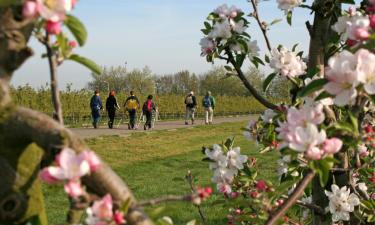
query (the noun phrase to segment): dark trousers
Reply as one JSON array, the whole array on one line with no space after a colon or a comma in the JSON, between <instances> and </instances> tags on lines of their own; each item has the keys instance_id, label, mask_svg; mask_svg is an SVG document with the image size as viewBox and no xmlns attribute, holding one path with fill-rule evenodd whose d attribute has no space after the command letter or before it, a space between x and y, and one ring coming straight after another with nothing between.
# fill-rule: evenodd
<instances>
[{"instance_id":1,"label":"dark trousers","mask_svg":"<svg viewBox=\"0 0 375 225\"><path fill-rule=\"evenodd\" d=\"M96 127L97 129L97 125L100 119L100 110L92 110L93 125L95 129Z\"/></svg>"},{"instance_id":2,"label":"dark trousers","mask_svg":"<svg viewBox=\"0 0 375 225\"><path fill-rule=\"evenodd\" d=\"M109 128L113 128L113 126L115 115L115 110L110 109L109 111L108 109L108 114L109 120L108 124Z\"/></svg>"},{"instance_id":3,"label":"dark trousers","mask_svg":"<svg viewBox=\"0 0 375 225\"><path fill-rule=\"evenodd\" d=\"M133 129L135 125L136 121L136 110L134 109L130 109L132 110L128 110L129 116L129 128Z\"/></svg>"},{"instance_id":4,"label":"dark trousers","mask_svg":"<svg viewBox=\"0 0 375 225\"><path fill-rule=\"evenodd\" d=\"M146 117L145 127L149 126L147 127L151 128L152 126L152 112L148 111L144 111L143 113Z\"/></svg>"}]
</instances>

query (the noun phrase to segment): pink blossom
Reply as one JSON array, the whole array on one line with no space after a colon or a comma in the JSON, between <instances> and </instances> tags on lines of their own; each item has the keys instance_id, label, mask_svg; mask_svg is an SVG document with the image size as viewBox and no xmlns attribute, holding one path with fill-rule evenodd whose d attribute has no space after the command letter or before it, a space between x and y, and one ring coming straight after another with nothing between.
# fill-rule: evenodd
<instances>
[{"instance_id":1,"label":"pink blossom","mask_svg":"<svg viewBox=\"0 0 375 225\"><path fill-rule=\"evenodd\" d=\"M213 40L209 38L205 37L207 38L202 38L200 42L202 54L201 52L202 57L203 56L210 54L214 52L215 44Z\"/></svg>"},{"instance_id":2,"label":"pink blossom","mask_svg":"<svg viewBox=\"0 0 375 225\"><path fill-rule=\"evenodd\" d=\"M113 217L113 213L112 208L113 210L113 204L111 195L107 194L101 200L97 201L95 201L92 207L91 206L92 211L95 216L96 217L103 220L107 219L111 219Z\"/></svg>"},{"instance_id":3,"label":"pink blossom","mask_svg":"<svg viewBox=\"0 0 375 225\"><path fill-rule=\"evenodd\" d=\"M224 194L229 194L233 191L232 190L229 184L225 183L217 183L217 187L218 191Z\"/></svg>"},{"instance_id":4,"label":"pink blossom","mask_svg":"<svg viewBox=\"0 0 375 225\"><path fill-rule=\"evenodd\" d=\"M124 218L124 213L121 212L117 210L117 212L116 210L113 216L113 219L117 225L120 225L125 223L126 222Z\"/></svg>"},{"instance_id":5,"label":"pink blossom","mask_svg":"<svg viewBox=\"0 0 375 225\"><path fill-rule=\"evenodd\" d=\"M69 43L68 43L71 48L76 48L78 44L77 43L76 41L72 40L73 41L69 41Z\"/></svg>"},{"instance_id":6,"label":"pink blossom","mask_svg":"<svg viewBox=\"0 0 375 225\"><path fill-rule=\"evenodd\" d=\"M370 23L370 27L373 29L375 29L375 15L370 15L369 17Z\"/></svg>"},{"instance_id":7,"label":"pink blossom","mask_svg":"<svg viewBox=\"0 0 375 225\"><path fill-rule=\"evenodd\" d=\"M28 18L32 18L37 16L38 14L38 7L39 9L38 3L34 1L28 0L27 2L26 0L23 6L23 12L22 10L23 17Z\"/></svg>"},{"instance_id":8,"label":"pink blossom","mask_svg":"<svg viewBox=\"0 0 375 225\"><path fill-rule=\"evenodd\" d=\"M93 172L97 170L101 165L101 162L97 155L92 151L83 151L79 156L82 160L86 160L88 163L90 167L90 171Z\"/></svg>"},{"instance_id":9,"label":"pink blossom","mask_svg":"<svg viewBox=\"0 0 375 225\"><path fill-rule=\"evenodd\" d=\"M359 49L355 54L356 60L357 58L357 64L358 78L363 84L364 82L364 88L367 93L371 94L375 94L375 65L374 63L375 59L375 55L369 51L365 49Z\"/></svg>"},{"instance_id":10,"label":"pink blossom","mask_svg":"<svg viewBox=\"0 0 375 225\"><path fill-rule=\"evenodd\" d=\"M84 193L84 192L79 181L69 181L68 183L64 185L64 189L65 191L70 197L75 198L83 195Z\"/></svg>"},{"instance_id":11,"label":"pink blossom","mask_svg":"<svg viewBox=\"0 0 375 225\"><path fill-rule=\"evenodd\" d=\"M363 144L361 145L359 145L358 148L358 154L361 156L359 157L363 157L363 158L368 156L369 154L368 148Z\"/></svg>"},{"instance_id":12,"label":"pink blossom","mask_svg":"<svg viewBox=\"0 0 375 225\"><path fill-rule=\"evenodd\" d=\"M368 29L366 28L357 28L359 29L354 30L354 37L355 35L356 39L361 40L366 40L368 39L370 35Z\"/></svg>"},{"instance_id":13,"label":"pink blossom","mask_svg":"<svg viewBox=\"0 0 375 225\"><path fill-rule=\"evenodd\" d=\"M45 27L46 31L50 34L55 35L57 35L61 33L61 23L59 22L54 22L50 20L46 22Z\"/></svg>"},{"instance_id":14,"label":"pink blossom","mask_svg":"<svg viewBox=\"0 0 375 225\"><path fill-rule=\"evenodd\" d=\"M49 167L45 167L47 168L43 168L43 169L39 174L40 177L42 181L43 181L49 184L54 184L58 182L59 180L54 177L51 173L50 170L52 169Z\"/></svg>"},{"instance_id":15,"label":"pink blossom","mask_svg":"<svg viewBox=\"0 0 375 225\"><path fill-rule=\"evenodd\" d=\"M306 158L313 160L320 160L324 154L324 152L323 151L316 147L312 147L307 150L305 156L306 154Z\"/></svg>"},{"instance_id":16,"label":"pink blossom","mask_svg":"<svg viewBox=\"0 0 375 225\"><path fill-rule=\"evenodd\" d=\"M267 189L267 185L264 180L261 180L257 181L255 187L258 189L256 190L262 191L266 191Z\"/></svg>"},{"instance_id":17,"label":"pink blossom","mask_svg":"<svg viewBox=\"0 0 375 225\"><path fill-rule=\"evenodd\" d=\"M322 149L326 154L334 154L338 152L341 148L343 143L340 139L336 138L329 138L331 139L326 139L323 144Z\"/></svg>"},{"instance_id":18,"label":"pink blossom","mask_svg":"<svg viewBox=\"0 0 375 225\"><path fill-rule=\"evenodd\" d=\"M44 172L46 177L50 176L57 180L75 180L89 173L90 171L90 166L88 162L81 157L77 156L75 152L71 149L67 148L64 148L60 153L56 158L56 159L58 166L52 166L48 167L48 173Z\"/></svg>"}]
</instances>

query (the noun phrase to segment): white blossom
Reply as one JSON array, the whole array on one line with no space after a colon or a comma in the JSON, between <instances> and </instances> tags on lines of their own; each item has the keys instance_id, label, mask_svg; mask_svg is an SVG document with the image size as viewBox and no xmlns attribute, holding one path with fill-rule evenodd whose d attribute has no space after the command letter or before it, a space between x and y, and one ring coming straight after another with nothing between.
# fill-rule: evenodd
<instances>
[{"instance_id":1,"label":"white blossom","mask_svg":"<svg viewBox=\"0 0 375 225\"><path fill-rule=\"evenodd\" d=\"M216 22L213 26L213 28L212 30L208 35L209 38L217 38L228 39L232 36L230 23L229 22L228 20L224 20L220 22Z\"/></svg>"},{"instance_id":2,"label":"white blossom","mask_svg":"<svg viewBox=\"0 0 375 225\"><path fill-rule=\"evenodd\" d=\"M284 47L281 47L280 50L276 48L272 49L271 53L270 66L270 67L274 69L275 72L287 77L296 77L304 74L307 67L305 62L298 56L297 56L295 52L290 51Z\"/></svg>"},{"instance_id":3,"label":"white blossom","mask_svg":"<svg viewBox=\"0 0 375 225\"><path fill-rule=\"evenodd\" d=\"M231 168L243 169L244 168L243 164L246 163L246 162L248 158L247 156L243 155L240 154L240 147L236 147L227 152L227 156L228 166Z\"/></svg>"},{"instance_id":4,"label":"white blossom","mask_svg":"<svg viewBox=\"0 0 375 225\"><path fill-rule=\"evenodd\" d=\"M350 193L350 189L349 189L345 186L340 189L336 184L332 184L331 189L332 193L326 190L325 193L328 197L329 201L329 205L328 209L332 215L332 220L333 222L342 221L349 221L350 217L350 212L354 212L354 207L360 204L360 201L358 197L354 193Z\"/></svg>"},{"instance_id":5,"label":"white blossom","mask_svg":"<svg viewBox=\"0 0 375 225\"><path fill-rule=\"evenodd\" d=\"M277 115L278 114L274 112L274 111L270 109L266 109L262 115L261 114L261 119L266 123L272 123L273 121L273 117Z\"/></svg>"},{"instance_id":6,"label":"white blossom","mask_svg":"<svg viewBox=\"0 0 375 225\"><path fill-rule=\"evenodd\" d=\"M302 0L277 0L278 6L278 8L285 11L285 13L287 13L292 10L296 7L302 4Z\"/></svg>"},{"instance_id":7,"label":"white blossom","mask_svg":"<svg viewBox=\"0 0 375 225\"><path fill-rule=\"evenodd\" d=\"M247 40L248 54L249 57L251 61L252 60L254 56L259 56L259 53L260 49L258 45L257 46L257 42L256 40L252 41L249 40L248 42Z\"/></svg>"},{"instance_id":8,"label":"white blossom","mask_svg":"<svg viewBox=\"0 0 375 225\"><path fill-rule=\"evenodd\" d=\"M215 44L213 40L207 37L203 38L200 41L201 50L202 54L200 55L204 56L213 52L215 47Z\"/></svg>"}]
</instances>

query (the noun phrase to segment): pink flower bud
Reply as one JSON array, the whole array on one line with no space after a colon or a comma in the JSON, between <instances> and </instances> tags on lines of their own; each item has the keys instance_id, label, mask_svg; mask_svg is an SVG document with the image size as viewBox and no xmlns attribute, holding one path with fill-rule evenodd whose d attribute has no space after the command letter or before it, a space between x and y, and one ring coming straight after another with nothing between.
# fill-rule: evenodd
<instances>
[{"instance_id":1,"label":"pink flower bud","mask_svg":"<svg viewBox=\"0 0 375 225\"><path fill-rule=\"evenodd\" d=\"M22 13L24 18L32 18L37 16L38 14L38 7L37 2L33 1L26 1L23 6L23 9Z\"/></svg>"},{"instance_id":2,"label":"pink flower bud","mask_svg":"<svg viewBox=\"0 0 375 225\"><path fill-rule=\"evenodd\" d=\"M64 185L64 189L67 194L71 197L74 198L81 196L85 193L84 192L81 186L79 181L69 181L68 183Z\"/></svg>"},{"instance_id":3,"label":"pink flower bud","mask_svg":"<svg viewBox=\"0 0 375 225\"><path fill-rule=\"evenodd\" d=\"M336 138L332 138L330 139L326 139L323 144L322 149L326 154L334 154L338 152L341 148L343 143L340 139Z\"/></svg>"},{"instance_id":4,"label":"pink flower bud","mask_svg":"<svg viewBox=\"0 0 375 225\"><path fill-rule=\"evenodd\" d=\"M113 219L117 225L120 225L125 224L124 214L123 213L119 211L115 211L114 216L113 214Z\"/></svg>"},{"instance_id":5,"label":"pink flower bud","mask_svg":"<svg viewBox=\"0 0 375 225\"><path fill-rule=\"evenodd\" d=\"M42 181L47 183L50 184L54 184L58 182L59 180L57 179L51 174L50 169L51 168L47 167L43 169L39 174L40 177Z\"/></svg>"},{"instance_id":6,"label":"pink flower bud","mask_svg":"<svg viewBox=\"0 0 375 225\"><path fill-rule=\"evenodd\" d=\"M359 28L354 31L355 32L354 34L357 39L362 40L366 40L368 39L370 35L368 31L368 29L364 28Z\"/></svg>"},{"instance_id":7,"label":"pink flower bud","mask_svg":"<svg viewBox=\"0 0 375 225\"><path fill-rule=\"evenodd\" d=\"M96 201L95 201L92 207L92 210L95 216L101 219L111 219L113 216L113 211L112 213L113 205L112 198L110 194L108 194L101 199L102 200Z\"/></svg>"},{"instance_id":8,"label":"pink flower bud","mask_svg":"<svg viewBox=\"0 0 375 225\"><path fill-rule=\"evenodd\" d=\"M346 42L346 44L350 47L351 47L357 44L358 42L354 40L350 39L349 38Z\"/></svg>"},{"instance_id":9,"label":"pink flower bud","mask_svg":"<svg viewBox=\"0 0 375 225\"><path fill-rule=\"evenodd\" d=\"M97 170L101 165L101 162L97 155L94 152L90 151L84 151L78 156L81 158L87 161L90 167L90 171L93 172Z\"/></svg>"},{"instance_id":10,"label":"pink flower bud","mask_svg":"<svg viewBox=\"0 0 375 225\"><path fill-rule=\"evenodd\" d=\"M318 148L317 147L313 147L313 148L308 149L305 154L308 159L315 160L320 160L322 156L324 153L324 151L322 151Z\"/></svg>"},{"instance_id":11,"label":"pink flower bud","mask_svg":"<svg viewBox=\"0 0 375 225\"><path fill-rule=\"evenodd\" d=\"M77 43L76 41L72 40L73 41L69 41L69 43L68 43L71 48L76 48L78 44Z\"/></svg>"},{"instance_id":12,"label":"pink flower bud","mask_svg":"<svg viewBox=\"0 0 375 225\"><path fill-rule=\"evenodd\" d=\"M252 198L257 198L259 194L257 191L253 191L249 193Z\"/></svg>"},{"instance_id":13,"label":"pink flower bud","mask_svg":"<svg viewBox=\"0 0 375 225\"><path fill-rule=\"evenodd\" d=\"M61 33L61 23L59 22L47 21L45 25L45 28L48 33L53 35L57 35Z\"/></svg>"},{"instance_id":14,"label":"pink flower bud","mask_svg":"<svg viewBox=\"0 0 375 225\"><path fill-rule=\"evenodd\" d=\"M265 191L267 188L267 186L265 182L266 181L260 180L258 181L257 182L255 186L259 191Z\"/></svg>"},{"instance_id":15,"label":"pink flower bud","mask_svg":"<svg viewBox=\"0 0 375 225\"><path fill-rule=\"evenodd\" d=\"M230 196L232 199L237 198L239 195L239 193L237 192L232 192Z\"/></svg>"},{"instance_id":16,"label":"pink flower bud","mask_svg":"<svg viewBox=\"0 0 375 225\"><path fill-rule=\"evenodd\" d=\"M356 13L356 8L352 6L350 6L349 9L349 14L350 16L354 16Z\"/></svg>"}]
</instances>

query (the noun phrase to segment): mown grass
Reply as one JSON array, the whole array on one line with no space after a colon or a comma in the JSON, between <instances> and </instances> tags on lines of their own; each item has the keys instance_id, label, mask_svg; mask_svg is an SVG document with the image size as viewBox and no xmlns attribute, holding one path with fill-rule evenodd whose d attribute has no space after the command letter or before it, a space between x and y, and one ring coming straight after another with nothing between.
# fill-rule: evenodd
<instances>
[{"instance_id":1,"label":"mown grass","mask_svg":"<svg viewBox=\"0 0 375 225\"><path fill-rule=\"evenodd\" d=\"M250 156L259 158L259 165L262 171L259 177L275 179L275 163L269 163L275 160L276 154L259 154L255 145L243 137L240 128L245 126L247 122L239 122L208 126L200 126L192 128L177 129L142 133L134 133L128 137L110 136L91 139L87 140L88 145L100 155L127 183L134 192L137 199L143 200L169 194L181 195L189 192L189 187L183 178L189 169L197 179L197 184L204 186L210 185L215 188L210 181L211 173L206 162L200 161L203 157L201 150L202 146L210 146L215 143L219 143L229 137L235 137L235 146L240 146L242 152ZM61 187L51 186L45 186L46 201L49 220L51 224L61 223L64 219L68 204ZM184 224L193 219L200 220L197 209L188 203L169 203L161 205L164 209L159 217L166 215L171 217L175 224ZM219 195L214 195L211 199L203 203L202 208L210 225L226 224L225 216L227 213L226 209L217 206L213 207L211 203L217 199L223 198ZM149 212L154 211L155 207L145 209Z\"/></svg>"}]
</instances>

